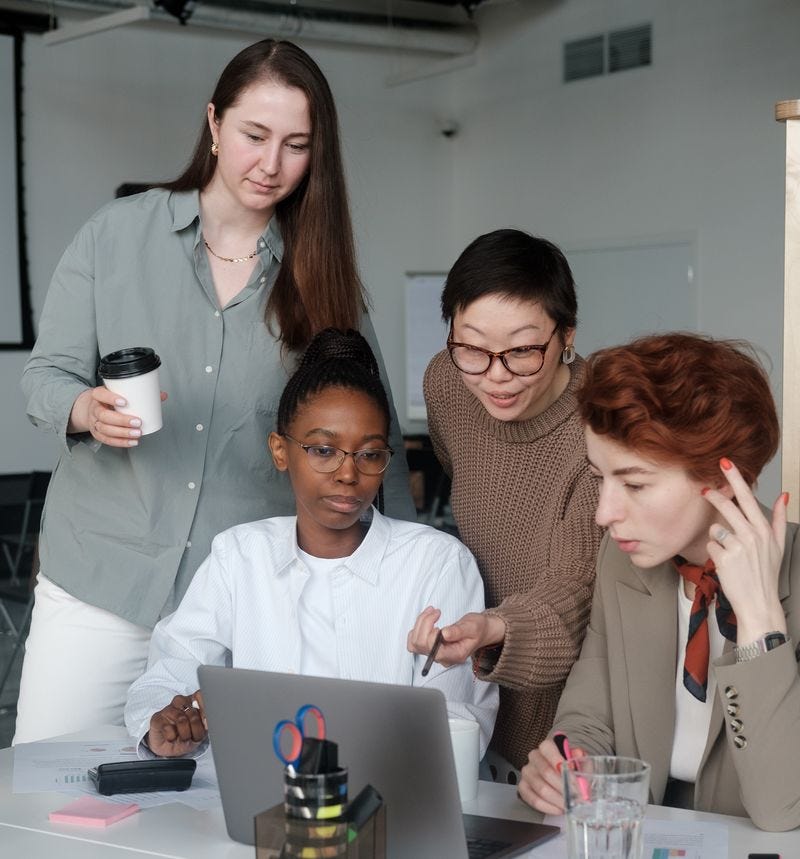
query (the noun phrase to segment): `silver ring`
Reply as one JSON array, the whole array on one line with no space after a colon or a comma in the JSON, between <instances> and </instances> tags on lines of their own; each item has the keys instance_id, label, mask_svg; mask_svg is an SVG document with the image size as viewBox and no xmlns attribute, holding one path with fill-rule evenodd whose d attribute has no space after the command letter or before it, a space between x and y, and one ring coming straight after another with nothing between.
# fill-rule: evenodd
<instances>
[{"instance_id":1,"label":"silver ring","mask_svg":"<svg viewBox=\"0 0 800 859\"><path fill-rule=\"evenodd\" d=\"M724 542L730 534L728 530L723 527L720 527L714 539L721 545L724 545Z\"/></svg>"}]
</instances>

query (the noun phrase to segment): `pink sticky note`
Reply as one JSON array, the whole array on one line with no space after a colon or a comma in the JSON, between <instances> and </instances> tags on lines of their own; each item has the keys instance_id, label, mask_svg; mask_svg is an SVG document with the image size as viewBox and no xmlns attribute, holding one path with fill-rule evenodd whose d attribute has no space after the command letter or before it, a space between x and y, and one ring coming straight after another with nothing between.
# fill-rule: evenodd
<instances>
[{"instance_id":1,"label":"pink sticky note","mask_svg":"<svg viewBox=\"0 0 800 859\"><path fill-rule=\"evenodd\" d=\"M67 823L97 827L106 827L139 811L139 806L135 803L124 805L89 796L84 796L69 803L60 809L50 812L49 817L50 822Z\"/></svg>"}]
</instances>

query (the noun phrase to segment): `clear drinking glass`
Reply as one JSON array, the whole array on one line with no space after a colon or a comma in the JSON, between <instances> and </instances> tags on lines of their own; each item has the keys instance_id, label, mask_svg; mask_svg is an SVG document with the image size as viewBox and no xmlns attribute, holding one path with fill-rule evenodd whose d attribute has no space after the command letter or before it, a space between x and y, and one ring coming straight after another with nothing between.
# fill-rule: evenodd
<instances>
[{"instance_id":1,"label":"clear drinking glass","mask_svg":"<svg viewBox=\"0 0 800 859\"><path fill-rule=\"evenodd\" d=\"M568 859L641 859L642 853L641 825L648 799L650 775L650 765L638 759L612 756L589 756L567 760L562 767L567 829Z\"/></svg>"}]
</instances>

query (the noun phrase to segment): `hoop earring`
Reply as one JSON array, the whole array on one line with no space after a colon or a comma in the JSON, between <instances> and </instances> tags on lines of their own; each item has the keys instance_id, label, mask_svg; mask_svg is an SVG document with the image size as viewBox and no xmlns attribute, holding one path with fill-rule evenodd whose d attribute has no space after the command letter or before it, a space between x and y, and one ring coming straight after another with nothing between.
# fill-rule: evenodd
<instances>
[{"instance_id":1,"label":"hoop earring","mask_svg":"<svg viewBox=\"0 0 800 859\"><path fill-rule=\"evenodd\" d=\"M565 346L562 352L561 360L563 364L568 365L574 362L576 356L576 352L574 346L570 344Z\"/></svg>"},{"instance_id":2,"label":"hoop earring","mask_svg":"<svg viewBox=\"0 0 800 859\"><path fill-rule=\"evenodd\" d=\"M215 140L211 145L210 151L212 156L216 157L218 154L219 148L218 144Z\"/></svg>"}]
</instances>

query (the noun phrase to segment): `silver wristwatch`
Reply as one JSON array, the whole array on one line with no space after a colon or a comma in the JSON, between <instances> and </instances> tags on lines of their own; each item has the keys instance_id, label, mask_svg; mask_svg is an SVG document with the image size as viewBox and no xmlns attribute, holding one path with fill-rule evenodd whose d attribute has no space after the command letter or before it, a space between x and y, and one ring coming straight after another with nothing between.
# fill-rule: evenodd
<instances>
[{"instance_id":1,"label":"silver wristwatch","mask_svg":"<svg viewBox=\"0 0 800 859\"><path fill-rule=\"evenodd\" d=\"M785 643L787 639L783 633L777 631L773 631L766 634L755 641L744 645L737 645L735 649L737 663L752 661L760 655L768 652Z\"/></svg>"}]
</instances>

